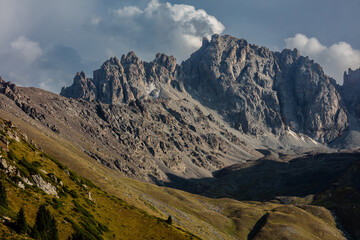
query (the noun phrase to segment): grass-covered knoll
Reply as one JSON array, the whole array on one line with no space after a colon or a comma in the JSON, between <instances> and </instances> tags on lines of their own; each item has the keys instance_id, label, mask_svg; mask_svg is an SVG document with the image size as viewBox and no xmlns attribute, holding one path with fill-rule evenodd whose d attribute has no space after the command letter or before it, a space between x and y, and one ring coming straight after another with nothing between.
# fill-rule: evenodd
<instances>
[{"instance_id":1,"label":"grass-covered knoll","mask_svg":"<svg viewBox=\"0 0 360 240\"><path fill-rule=\"evenodd\" d=\"M27 141L23 135L8 122L0 120L1 161L7 165L0 170L0 181L5 189L7 204L0 207L0 239L30 239L37 236L31 233L36 229L42 229L34 223L41 205L47 209L42 212L50 211L51 216L44 219L55 219L60 239L76 239L80 236L86 239L94 239L98 240L107 239L197 239L193 235L167 223L165 219L154 217L116 197L111 196L97 187L90 181L78 175L54 159L48 156ZM16 233L14 226L20 208L23 208L29 230L22 234ZM38 187L33 179L33 175L39 175L47 183L55 187L58 196L48 194Z\"/></svg>"}]
</instances>

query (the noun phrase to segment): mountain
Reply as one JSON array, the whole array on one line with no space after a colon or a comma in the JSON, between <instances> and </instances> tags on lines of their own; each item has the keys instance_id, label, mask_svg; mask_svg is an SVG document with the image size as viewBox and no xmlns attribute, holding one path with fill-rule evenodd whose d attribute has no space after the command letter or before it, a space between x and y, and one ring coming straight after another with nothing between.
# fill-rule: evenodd
<instances>
[{"instance_id":1,"label":"mountain","mask_svg":"<svg viewBox=\"0 0 360 240\"><path fill-rule=\"evenodd\" d=\"M210 41L204 40L203 46L188 59L183 65L184 72L183 80L187 89L193 90L200 100L205 105L218 110L231 124L235 128L246 133L262 135L266 132L278 134L285 130L289 130L299 133L303 133L320 142L328 142L342 135L348 125L346 112L339 93L337 92L333 81L325 75L321 67L309 59L301 56L297 50L284 50L280 53L270 51L266 48L250 44L245 39L239 39L229 36L222 36L214 35Z\"/></svg>"},{"instance_id":2,"label":"mountain","mask_svg":"<svg viewBox=\"0 0 360 240\"><path fill-rule=\"evenodd\" d=\"M354 71L350 69L344 73L344 84L341 86L337 86L337 88L341 94L343 99L346 106L349 124L349 129L340 137L329 143L329 145L334 148L351 148L356 149L359 147L360 137L360 98L359 94L360 88L360 68Z\"/></svg>"},{"instance_id":3,"label":"mountain","mask_svg":"<svg viewBox=\"0 0 360 240\"><path fill-rule=\"evenodd\" d=\"M280 53L270 51L266 48L250 44L245 40L227 36L214 35L210 41L204 39L203 46L181 65L177 65L174 58L159 54L153 62L147 63L141 61L131 52L120 60L113 58L104 63L101 69L94 71L94 79L87 79L82 72L77 75L72 86L62 89L61 95L74 98L83 98L87 100L97 100L101 102L110 104L125 103L148 96L161 82L173 86L184 86L188 93L204 105L217 111L234 128L246 134L261 135L268 131L278 135L287 130L305 134L318 141L324 143L328 142L342 135L348 127L348 121L346 111L340 95L335 86L335 82L326 75L320 66L309 59L301 56L297 50L285 50Z\"/></svg>"},{"instance_id":4,"label":"mountain","mask_svg":"<svg viewBox=\"0 0 360 240\"><path fill-rule=\"evenodd\" d=\"M249 160L254 160L268 155L268 150L275 156L296 154L314 150L320 152L334 151L326 145L344 148L357 146L357 138L345 137L359 133L353 120L347 95L332 79L325 75L321 67L306 57L300 56L297 50L284 50L280 53L270 51L266 48L250 44L245 40L227 36L214 35L211 40L203 39L203 46L187 60L178 65L174 57L158 54L153 62L143 62L132 52L122 56L120 60L115 57L108 60L89 78L82 72L77 74L72 85L61 90L61 96L37 89L18 87L11 83L2 81L0 87L1 107L29 122L33 122L51 130L53 134L74 143L82 151L95 160L130 177L159 184L169 181L169 176L174 175L184 178L198 178L211 177L213 172L228 166Z\"/></svg>"},{"instance_id":5,"label":"mountain","mask_svg":"<svg viewBox=\"0 0 360 240\"><path fill-rule=\"evenodd\" d=\"M300 56L297 50L284 50L280 53L270 51L266 48L250 44L245 40L227 36L214 35L211 40L204 39L202 47L187 60L178 65L174 57L158 54L153 62L142 61L132 52L122 56L120 60L115 57L108 60L89 78L82 72L77 74L72 85L61 90L61 96L37 89L16 87L13 83L1 81L0 86L1 107L10 113L49 129L59 137L71 142L90 157L110 168L133 178L159 184L169 181L169 176L174 175L184 178L198 178L211 177L213 172L228 166L249 160L254 160L268 155L268 151L276 157L313 151L324 152L335 151L328 147L345 148L357 146L356 136L359 132L353 119L357 115L350 109L356 109L351 103L356 101L346 92L356 88L355 73L350 72L343 87L337 86L335 82L325 74L320 66L306 57Z\"/></svg>"},{"instance_id":6,"label":"mountain","mask_svg":"<svg viewBox=\"0 0 360 240\"><path fill-rule=\"evenodd\" d=\"M104 190L143 210L163 219L171 214L177 226L205 239L266 239L270 236L288 237L293 234L299 239L332 236L342 239L335 217L324 206L332 210L327 201L317 201L325 194L332 191L343 175L350 172L358 157L360 132L357 106L358 96L355 90L359 85L357 70L346 73L344 85L340 86L323 72L322 68L307 57L300 56L298 50L286 50L274 52L233 37L214 35L210 40L204 39L202 47L181 64L177 64L174 57L158 53L152 62L141 61L132 51L120 59L113 57L107 61L88 78L84 72L77 73L71 86L62 88L60 95L34 88L24 88L0 79L0 117L13 122L44 152L70 167L81 176L88 178ZM345 228L355 236L353 229L348 222ZM194 194L159 186L166 186L185 190ZM335 211L343 223L342 211ZM225 197L232 199L210 199L206 197L214 198Z\"/></svg>"},{"instance_id":7,"label":"mountain","mask_svg":"<svg viewBox=\"0 0 360 240\"><path fill-rule=\"evenodd\" d=\"M161 188L143 183L116 178L121 185L116 185L117 196L121 195L142 208L147 207L161 217L152 216L136 207L117 197L109 195L86 178L82 177L64 165L35 146L33 142L11 122L0 119L0 145L1 149L0 164L0 183L2 191L0 205L0 233L1 239L33 239L32 228L37 218L37 213L40 206L45 206L54 218L59 234L59 239L117 239L199 239L198 237L180 228L184 226L200 235L204 239L268 239L272 237L282 238L290 235L298 239L311 239L320 237L336 239L344 239L342 232L337 229L335 220L329 211L322 207L303 204L289 205L266 202L240 202L229 199L210 199L172 189ZM16 223L20 208L24 209L25 217L27 224L23 232L19 232ZM93 178L99 169L88 169L87 173ZM287 218L288 227L283 227L283 216ZM172 223L166 220L170 213L172 217ZM110 182L106 185L114 184Z\"/></svg>"},{"instance_id":8,"label":"mountain","mask_svg":"<svg viewBox=\"0 0 360 240\"><path fill-rule=\"evenodd\" d=\"M130 52L125 56L124 54L120 60L115 57L110 59L103 64L99 70L94 71L94 78L87 78L83 72L77 74L75 78L72 86L62 89L60 94L65 97L82 98L89 101L98 100L104 103L111 104L115 104L128 103L137 99L141 99L152 94L159 94L156 89L160 83L177 86L176 77L178 66L174 57L169 57L163 54L157 54L155 60L149 63L141 61L134 52Z\"/></svg>"}]
</instances>

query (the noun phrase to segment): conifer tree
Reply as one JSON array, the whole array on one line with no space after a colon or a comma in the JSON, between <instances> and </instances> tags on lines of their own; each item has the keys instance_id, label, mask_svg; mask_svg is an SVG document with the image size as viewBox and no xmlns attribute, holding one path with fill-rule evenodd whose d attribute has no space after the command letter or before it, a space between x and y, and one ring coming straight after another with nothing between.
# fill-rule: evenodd
<instances>
[{"instance_id":1,"label":"conifer tree","mask_svg":"<svg viewBox=\"0 0 360 240\"><path fill-rule=\"evenodd\" d=\"M167 224L172 225L172 218L169 214L168 220L167 218L166 223L169 223Z\"/></svg>"},{"instance_id":2,"label":"conifer tree","mask_svg":"<svg viewBox=\"0 0 360 240\"><path fill-rule=\"evenodd\" d=\"M32 235L35 239L48 240L57 240L59 239L58 234L58 232L56 224L56 220L46 208L45 205L41 205L38 210L35 223L33 228Z\"/></svg>"},{"instance_id":3,"label":"conifer tree","mask_svg":"<svg viewBox=\"0 0 360 240\"><path fill-rule=\"evenodd\" d=\"M15 229L17 233L22 234L27 233L27 224L25 215L24 210L22 206L17 215L17 219L15 223Z\"/></svg>"},{"instance_id":4,"label":"conifer tree","mask_svg":"<svg viewBox=\"0 0 360 240\"><path fill-rule=\"evenodd\" d=\"M0 181L0 206L7 207L8 207L6 192L5 186L4 188L2 181L1 183Z\"/></svg>"}]
</instances>

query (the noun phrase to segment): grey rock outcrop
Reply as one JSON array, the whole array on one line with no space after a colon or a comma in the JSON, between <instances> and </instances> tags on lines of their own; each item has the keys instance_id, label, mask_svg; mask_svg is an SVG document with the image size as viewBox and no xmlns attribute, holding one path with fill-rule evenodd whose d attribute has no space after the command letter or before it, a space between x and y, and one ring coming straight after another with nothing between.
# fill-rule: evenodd
<instances>
[{"instance_id":1,"label":"grey rock outcrop","mask_svg":"<svg viewBox=\"0 0 360 240\"><path fill-rule=\"evenodd\" d=\"M50 195L57 196L58 196L56 189L56 187L51 184L52 183L47 182L38 174L31 176L33 180L37 187L38 187L46 193Z\"/></svg>"},{"instance_id":2,"label":"grey rock outcrop","mask_svg":"<svg viewBox=\"0 0 360 240\"><path fill-rule=\"evenodd\" d=\"M90 101L92 101L96 99L96 88L92 81L86 77L85 73L83 72L79 73L79 71L75 76L73 85L67 88L63 87L60 94L66 97L81 98Z\"/></svg>"},{"instance_id":3,"label":"grey rock outcrop","mask_svg":"<svg viewBox=\"0 0 360 240\"><path fill-rule=\"evenodd\" d=\"M90 101L98 100L101 102L109 104L117 104L128 103L134 100L145 98L153 93L156 89L159 91L159 83L177 85L176 75L178 66L174 57L161 54L157 54L155 60L151 62L143 62L136 56L134 52L130 52L126 55L122 55L121 60L115 57L111 58L102 65L100 69L94 71L93 78L87 78L83 72L77 74L74 79L73 85L62 89L60 95L67 97L80 98Z\"/></svg>"},{"instance_id":4,"label":"grey rock outcrop","mask_svg":"<svg viewBox=\"0 0 360 240\"><path fill-rule=\"evenodd\" d=\"M301 56L297 50L284 50L280 53L270 51L266 48L250 44L245 39L239 39L229 36L222 36L214 35L210 41L203 39L203 46L188 59L182 66L182 80L187 90L205 105L215 109L220 113L238 130L255 135L271 132L278 134L287 129L300 133L304 133L321 142L328 142L341 135L347 128L347 116L339 94L330 78L325 74L320 66L309 59Z\"/></svg>"},{"instance_id":5,"label":"grey rock outcrop","mask_svg":"<svg viewBox=\"0 0 360 240\"><path fill-rule=\"evenodd\" d=\"M360 90L360 68L359 68L355 70L350 69L349 68L347 72L344 72L344 79L343 88L347 89L348 90L353 90L354 92Z\"/></svg>"},{"instance_id":6,"label":"grey rock outcrop","mask_svg":"<svg viewBox=\"0 0 360 240\"><path fill-rule=\"evenodd\" d=\"M122 56L121 61L116 58L112 58L105 62L99 70L94 71L94 79L87 79L84 73L77 74L71 87L62 90L61 95L68 97L80 98L114 104L126 103L151 96L156 96L154 89L159 89L159 84L166 84L182 91L184 87L195 98L206 106L216 110L230 123L232 127L246 134L261 135L271 132L276 135L282 135L286 129L304 134L320 142L329 142L342 135L348 127L348 118L340 95L335 86L337 84L325 74L320 66L308 58L301 56L297 50L290 50L286 49L281 52L273 52L266 48L250 44L245 40L227 36L213 35L210 41L204 38L202 47L180 66L176 65L176 60L163 54L158 54L155 60L149 63L140 61L138 57L132 52Z\"/></svg>"},{"instance_id":7,"label":"grey rock outcrop","mask_svg":"<svg viewBox=\"0 0 360 240\"><path fill-rule=\"evenodd\" d=\"M355 70L348 69L348 71L344 73L344 83L342 87L341 88L343 97L347 105L350 112L360 120L360 93L359 95L360 89L360 68L359 68Z\"/></svg>"}]
</instances>

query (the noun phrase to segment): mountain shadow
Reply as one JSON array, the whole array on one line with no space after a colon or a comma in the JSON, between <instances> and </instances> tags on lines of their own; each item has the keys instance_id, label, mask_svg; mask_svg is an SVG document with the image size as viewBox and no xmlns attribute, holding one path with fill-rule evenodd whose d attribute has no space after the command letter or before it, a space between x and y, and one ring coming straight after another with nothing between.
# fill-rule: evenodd
<instances>
[{"instance_id":1,"label":"mountain shadow","mask_svg":"<svg viewBox=\"0 0 360 240\"><path fill-rule=\"evenodd\" d=\"M327 153L325 154L309 154L302 157L295 158L287 162L283 162L266 159L260 159L254 162L247 162L230 166L213 173L213 178L191 179L185 179L172 174L168 174L169 182L165 183L166 186L213 198L220 198L225 197L240 200L259 201L272 200L279 196L291 196L302 197L323 192L328 190L334 187L336 182L344 173L356 160L360 160L360 153Z\"/></svg>"}]
</instances>

